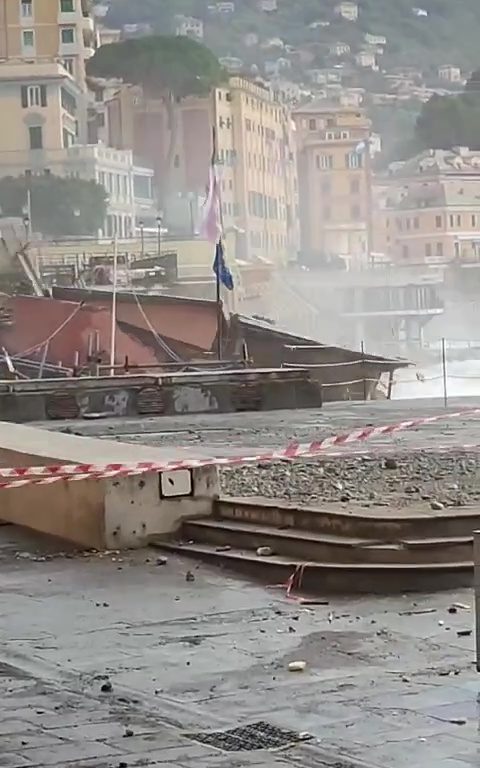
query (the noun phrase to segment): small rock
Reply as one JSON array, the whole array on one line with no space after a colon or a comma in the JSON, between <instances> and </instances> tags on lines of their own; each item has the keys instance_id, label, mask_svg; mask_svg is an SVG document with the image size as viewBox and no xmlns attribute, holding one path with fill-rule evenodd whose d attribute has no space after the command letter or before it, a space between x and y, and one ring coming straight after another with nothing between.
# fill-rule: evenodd
<instances>
[{"instance_id":1,"label":"small rock","mask_svg":"<svg viewBox=\"0 0 480 768\"><path fill-rule=\"evenodd\" d=\"M449 720L450 723L456 725L465 725L467 724L467 720L463 718L453 718Z\"/></svg>"},{"instance_id":2,"label":"small rock","mask_svg":"<svg viewBox=\"0 0 480 768\"><path fill-rule=\"evenodd\" d=\"M384 468L388 470L394 470L398 468L398 463L396 459L391 457L384 459Z\"/></svg>"},{"instance_id":3,"label":"small rock","mask_svg":"<svg viewBox=\"0 0 480 768\"><path fill-rule=\"evenodd\" d=\"M109 693L113 691L113 686L110 680L106 680L101 686L101 689L100 689L102 693Z\"/></svg>"},{"instance_id":4,"label":"small rock","mask_svg":"<svg viewBox=\"0 0 480 768\"><path fill-rule=\"evenodd\" d=\"M258 547L256 551L257 556L262 557L269 557L273 555L273 551L271 547L267 546L261 546L263 547Z\"/></svg>"},{"instance_id":5,"label":"small rock","mask_svg":"<svg viewBox=\"0 0 480 768\"><path fill-rule=\"evenodd\" d=\"M118 768L128 768L128 763L124 761L120 761L118 764Z\"/></svg>"},{"instance_id":6,"label":"small rock","mask_svg":"<svg viewBox=\"0 0 480 768\"><path fill-rule=\"evenodd\" d=\"M434 511L440 511L444 509L444 505L442 502L436 501L432 501L430 505L430 508Z\"/></svg>"},{"instance_id":7,"label":"small rock","mask_svg":"<svg viewBox=\"0 0 480 768\"><path fill-rule=\"evenodd\" d=\"M455 614L457 613L457 609L456 606L452 605L448 608L448 613L451 614Z\"/></svg>"},{"instance_id":8,"label":"small rock","mask_svg":"<svg viewBox=\"0 0 480 768\"><path fill-rule=\"evenodd\" d=\"M340 497L340 501L343 503L345 503L351 500L351 496L349 493L345 493Z\"/></svg>"},{"instance_id":9,"label":"small rock","mask_svg":"<svg viewBox=\"0 0 480 768\"><path fill-rule=\"evenodd\" d=\"M468 630L458 630L457 632L457 636L460 637L467 637L472 635L472 630L470 629L466 629Z\"/></svg>"},{"instance_id":10,"label":"small rock","mask_svg":"<svg viewBox=\"0 0 480 768\"><path fill-rule=\"evenodd\" d=\"M445 622L443 620L439 620L438 623L439 626L442 627L444 626Z\"/></svg>"},{"instance_id":11,"label":"small rock","mask_svg":"<svg viewBox=\"0 0 480 768\"><path fill-rule=\"evenodd\" d=\"M190 571L187 571L185 578L186 582L193 582L195 581L195 577L193 573L189 570Z\"/></svg>"},{"instance_id":12,"label":"small rock","mask_svg":"<svg viewBox=\"0 0 480 768\"><path fill-rule=\"evenodd\" d=\"M215 549L216 552L226 552L231 551L231 546L229 545L219 545L221 546L217 546Z\"/></svg>"},{"instance_id":13,"label":"small rock","mask_svg":"<svg viewBox=\"0 0 480 768\"><path fill-rule=\"evenodd\" d=\"M134 736L134 732L132 729L128 728L127 728L124 733L123 736L125 738L129 738Z\"/></svg>"},{"instance_id":14,"label":"small rock","mask_svg":"<svg viewBox=\"0 0 480 768\"><path fill-rule=\"evenodd\" d=\"M296 629L294 627L290 626L288 628L289 633L295 633L296 631Z\"/></svg>"},{"instance_id":15,"label":"small rock","mask_svg":"<svg viewBox=\"0 0 480 768\"><path fill-rule=\"evenodd\" d=\"M165 557L157 557L155 564L157 566L163 566L167 564L168 563L168 559Z\"/></svg>"},{"instance_id":16,"label":"small rock","mask_svg":"<svg viewBox=\"0 0 480 768\"><path fill-rule=\"evenodd\" d=\"M289 663L288 668L289 672L300 672L305 671L307 665L305 661L294 661Z\"/></svg>"},{"instance_id":17,"label":"small rock","mask_svg":"<svg viewBox=\"0 0 480 768\"><path fill-rule=\"evenodd\" d=\"M409 678L405 676L402 677L402 682L408 683L410 682L410 678Z\"/></svg>"}]
</instances>

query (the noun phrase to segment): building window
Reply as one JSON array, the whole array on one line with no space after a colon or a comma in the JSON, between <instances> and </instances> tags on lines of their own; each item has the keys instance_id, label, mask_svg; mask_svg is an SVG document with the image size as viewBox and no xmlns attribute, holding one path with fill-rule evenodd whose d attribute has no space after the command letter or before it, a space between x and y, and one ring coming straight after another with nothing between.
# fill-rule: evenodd
<instances>
[{"instance_id":1,"label":"building window","mask_svg":"<svg viewBox=\"0 0 480 768\"><path fill-rule=\"evenodd\" d=\"M329 141L330 141L335 139L335 133L330 131L327 131L326 134L326 140Z\"/></svg>"},{"instance_id":2,"label":"building window","mask_svg":"<svg viewBox=\"0 0 480 768\"><path fill-rule=\"evenodd\" d=\"M437 257L443 257L443 243L441 242L437 242L436 247L436 253Z\"/></svg>"},{"instance_id":3,"label":"building window","mask_svg":"<svg viewBox=\"0 0 480 768\"><path fill-rule=\"evenodd\" d=\"M316 119L309 119L309 130L314 131L316 130L317 126L317 124Z\"/></svg>"},{"instance_id":4,"label":"building window","mask_svg":"<svg viewBox=\"0 0 480 768\"><path fill-rule=\"evenodd\" d=\"M75 10L75 5L74 0L60 0L60 9L62 13L73 13Z\"/></svg>"},{"instance_id":5,"label":"building window","mask_svg":"<svg viewBox=\"0 0 480 768\"><path fill-rule=\"evenodd\" d=\"M72 58L66 58L62 60L62 65L67 72L71 75L73 76L74 74L74 59Z\"/></svg>"},{"instance_id":6,"label":"building window","mask_svg":"<svg viewBox=\"0 0 480 768\"><path fill-rule=\"evenodd\" d=\"M353 205L351 208L351 216L352 220L359 220L361 216L361 210L359 205Z\"/></svg>"},{"instance_id":7,"label":"building window","mask_svg":"<svg viewBox=\"0 0 480 768\"><path fill-rule=\"evenodd\" d=\"M477 224L477 219L476 215L472 215L472 228L476 228Z\"/></svg>"},{"instance_id":8,"label":"building window","mask_svg":"<svg viewBox=\"0 0 480 768\"><path fill-rule=\"evenodd\" d=\"M65 88L61 88L61 103L62 107L70 116L75 117L77 110L77 104L76 100Z\"/></svg>"},{"instance_id":9,"label":"building window","mask_svg":"<svg viewBox=\"0 0 480 768\"><path fill-rule=\"evenodd\" d=\"M449 219L450 221L450 226L453 228L455 225L455 219L453 215L450 215Z\"/></svg>"},{"instance_id":10,"label":"building window","mask_svg":"<svg viewBox=\"0 0 480 768\"><path fill-rule=\"evenodd\" d=\"M460 227L461 227L462 220L461 215L457 215L456 222L457 220L457 226Z\"/></svg>"},{"instance_id":11,"label":"building window","mask_svg":"<svg viewBox=\"0 0 480 768\"><path fill-rule=\"evenodd\" d=\"M45 85L37 85L33 86L21 86L21 102L23 108L34 107L47 107L47 91Z\"/></svg>"},{"instance_id":12,"label":"building window","mask_svg":"<svg viewBox=\"0 0 480 768\"><path fill-rule=\"evenodd\" d=\"M322 154L316 156L316 161L317 169L322 170L329 170L333 168L333 155L328 155Z\"/></svg>"},{"instance_id":13,"label":"building window","mask_svg":"<svg viewBox=\"0 0 480 768\"><path fill-rule=\"evenodd\" d=\"M32 0L22 0L21 3L21 14L22 18L31 18L33 15L33 4Z\"/></svg>"},{"instance_id":14,"label":"building window","mask_svg":"<svg viewBox=\"0 0 480 768\"><path fill-rule=\"evenodd\" d=\"M432 244L430 243L426 243L425 246L425 255L427 259L431 258L432 254Z\"/></svg>"},{"instance_id":15,"label":"building window","mask_svg":"<svg viewBox=\"0 0 480 768\"><path fill-rule=\"evenodd\" d=\"M71 26L72 27L65 27L61 28L61 40L62 44L73 44L75 41L75 27Z\"/></svg>"},{"instance_id":16,"label":"building window","mask_svg":"<svg viewBox=\"0 0 480 768\"><path fill-rule=\"evenodd\" d=\"M349 139L350 135L348 131L341 131L341 135L340 133L341 139Z\"/></svg>"},{"instance_id":17,"label":"building window","mask_svg":"<svg viewBox=\"0 0 480 768\"><path fill-rule=\"evenodd\" d=\"M435 218L435 222L436 228L441 228L442 226L442 217L441 215L437 215Z\"/></svg>"},{"instance_id":18,"label":"building window","mask_svg":"<svg viewBox=\"0 0 480 768\"><path fill-rule=\"evenodd\" d=\"M246 118L245 121L246 130L250 132L252 129L252 123L250 119Z\"/></svg>"},{"instance_id":19,"label":"building window","mask_svg":"<svg viewBox=\"0 0 480 768\"><path fill-rule=\"evenodd\" d=\"M34 150L43 149L43 131L41 126L30 126L29 129L30 149Z\"/></svg>"},{"instance_id":20,"label":"building window","mask_svg":"<svg viewBox=\"0 0 480 768\"><path fill-rule=\"evenodd\" d=\"M362 158L360 154L354 151L353 152L347 153L345 157L346 167L350 169L359 169L362 165Z\"/></svg>"},{"instance_id":21,"label":"building window","mask_svg":"<svg viewBox=\"0 0 480 768\"><path fill-rule=\"evenodd\" d=\"M419 229L419 218L417 217L416 216L413 220L414 229Z\"/></svg>"},{"instance_id":22,"label":"building window","mask_svg":"<svg viewBox=\"0 0 480 768\"><path fill-rule=\"evenodd\" d=\"M358 179L352 179L350 184L351 194L359 194L360 190L360 180Z\"/></svg>"},{"instance_id":23,"label":"building window","mask_svg":"<svg viewBox=\"0 0 480 768\"><path fill-rule=\"evenodd\" d=\"M35 36L33 30L23 30L22 35L22 45L24 49L33 49L35 46Z\"/></svg>"},{"instance_id":24,"label":"building window","mask_svg":"<svg viewBox=\"0 0 480 768\"><path fill-rule=\"evenodd\" d=\"M405 260L406 259L409 257L409 249L407 245L403 245L402 248L402 256Z\"/></svg>"}]
</instances>

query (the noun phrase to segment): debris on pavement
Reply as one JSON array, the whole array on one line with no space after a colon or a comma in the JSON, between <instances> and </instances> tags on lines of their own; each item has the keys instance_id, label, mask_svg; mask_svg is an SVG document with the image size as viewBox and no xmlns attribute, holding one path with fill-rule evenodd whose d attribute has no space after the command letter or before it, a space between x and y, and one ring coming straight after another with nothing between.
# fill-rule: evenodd
<instances>
[{"instance_id":1,"label":"debris on pavement","mask_svg":"<svg viewBox=\"0 0 480 768\"><path fill-rule=\"evenodd\" d=\"M267 546L262 546L257 548L256 552L257 556L262 557L269 557L273 555L273 551L271 547Z\"/></svg>"},{"instance_id":2,"label":"debris on pavement","mask_svg":"<svg viewBox=\"0 0 480 768\"><path fill-rule=\"evenodd\" d=\"M305 661L294 661L289 663L288 668L289 672L301 672L305 671L307 665Z\"/></svg>"}]
</instances>

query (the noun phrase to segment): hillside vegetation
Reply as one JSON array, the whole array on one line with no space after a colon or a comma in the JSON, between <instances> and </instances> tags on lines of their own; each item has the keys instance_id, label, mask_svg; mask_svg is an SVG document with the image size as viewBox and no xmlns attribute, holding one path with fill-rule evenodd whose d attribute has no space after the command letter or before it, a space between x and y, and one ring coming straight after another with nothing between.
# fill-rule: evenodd
<instances>
[{"instance_id":1,"label":"hillside vegetation","mask_svg":"<svg viewBox=\"0 0 480 768\"><path fill-rule=\"evenodd\" d=\"M426 71L431 70L443 63L458 64L467 69L473 69L479 64L480 0L417 0L389 0L359 0L360 16L356 23L335 19L333 10L338 0L278 0L278 11L270 14L259 12L257 0L236 0L236 14L222 20L208 12L207 8L214 0L111 0L108 23L115 26L131 23L150 23L155 32L167 33L172 31L174 15L180 13L192 15L207 21L205 41L219 55L241 56L246 53L242 40L247 32L254 31L263 39L276 36L295 46L307 42L329 42L340 40L353 45L360 45L366 32L387 36L388 41L382 66L414 65ZM311 29L308 25L319 20L330 20L330 26ZM419 17L413 10L415 5L428 13Z\"/></svg>"}]
</instances>

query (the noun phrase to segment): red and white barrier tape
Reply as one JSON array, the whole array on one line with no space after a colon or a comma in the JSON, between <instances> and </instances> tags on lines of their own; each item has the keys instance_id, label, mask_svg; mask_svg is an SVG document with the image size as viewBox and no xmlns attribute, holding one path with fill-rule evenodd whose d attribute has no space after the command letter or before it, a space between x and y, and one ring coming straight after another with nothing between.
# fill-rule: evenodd
<instances>
[{"instance_id":1,"label":"red and white barrier tape","mask_svg":"<svg viewBox=\"0 0 480 768\"><path fill-rule=\"evenodd\" d=\"M13 468L0 468L0 477L5 478L7 482L0 482L0 488L17 488L32 484L45 485L64 480L82 480L92 477L99 479L106 479L118 476L128 476L139 475L149 472L160 472L199 468L211 466L232 466L244 464L275 461L279 460L314 457L321 453L328 455L329 449L364 441L448 419L455 419L480 415L479 408L426 417L375 427L369 426L346 433L307 443L292 443L283 449L252 455L177 460L168 462L138 462L133 464L111 463L101 465L92 463Z\"/></svg>"}]
</instances>

